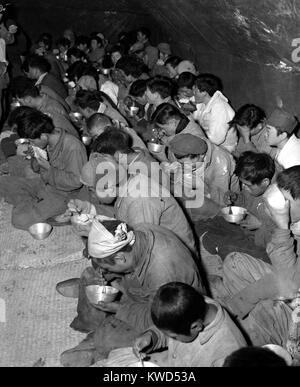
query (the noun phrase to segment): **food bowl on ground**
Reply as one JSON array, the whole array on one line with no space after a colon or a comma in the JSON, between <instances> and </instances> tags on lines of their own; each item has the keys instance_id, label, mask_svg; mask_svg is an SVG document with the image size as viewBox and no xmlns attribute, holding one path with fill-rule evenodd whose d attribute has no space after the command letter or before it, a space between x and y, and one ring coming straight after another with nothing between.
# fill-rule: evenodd
<instances>
[{"instance_id":1,"label":"food bowl on ground","mask_svg":"<svg viewBox=\"0 0 300 387\"><path fill-rule=\"evenodd\" d=\"M91 143L92 142L92 138L88 136L82 136L82 141L84 145L89 146Z\"/></svg>"},{"instance_id":2,"label":"food bowl on ground","mask_svg":"<svg viewBox=\"0 0 300 387\"><path fill-rule=\"evenodd\" d=\"M50 224L46 223L38 223L31 226L28 231L32 236L34 239L39 240L43 240L49 237L50 233L51 233L53 228Z\"/></svg>"},{"instance_id":3,"label":"food bowl on ground","mask_svg":"<svg viewBox=\"0 0 300 387\"><path fill-rule=\"evenodd\" d=\"M270 344L266 345L264 345L263 348L271 350L273 352L284 359L289 367L290 366L291 366L293 362L292 356L290 354L287 350L282 347L278 345Z\"/></svg>"},{"instance_id":4,"label":"food bowl on ground","mask_svg":"<svg viewBox=\"0 0 300 387\"><path fill-rule=\"evenodd\" d=\"M159 153L163 151L164 149L164 145L156 143L148 143L148 147L149 151L155 153Z\"/></svg>"},{"instance_id":5,"label":"food bowl on ground","mask_svg":"<svg viewBox=\"0 0 300 387\"><path fill-rule=\"evenodd\" d=\"M238 223L240 222L246 217L247 211L245 208L232 206L233 207L227 207L221 210L222 215L227 222L232 223Z\"/></svg>"},{"instance_id":6,"label":"food bowl on ground","mask_svg":"<svg viewBox=\"0 0 300 387\"><path fill-rule=\"evenodd\" d=\"M115 300L119 292L119 290L115 288L110 286L91 285L86 287L86 294L89 301L93 304L97 305L101 302L107 303L112 302Z\"/></svg>"}]
</instances>

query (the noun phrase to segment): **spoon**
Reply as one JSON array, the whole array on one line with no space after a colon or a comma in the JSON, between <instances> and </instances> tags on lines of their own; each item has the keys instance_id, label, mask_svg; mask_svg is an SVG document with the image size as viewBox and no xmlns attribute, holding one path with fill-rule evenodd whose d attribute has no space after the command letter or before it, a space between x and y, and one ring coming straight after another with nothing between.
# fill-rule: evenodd
<instances>
[{"instance_id":1,"label":"spoon","mask_svg":"<svg viewBox=\"0 0 300 387\"><path fill-rule=\"evenodd\" d=\"M145 365L144 367L144 362L142 358L142 354L140 353L139 353L139 361L141 365L141 367L143 367L144 369Z\"/></svg>"}]
</instances>

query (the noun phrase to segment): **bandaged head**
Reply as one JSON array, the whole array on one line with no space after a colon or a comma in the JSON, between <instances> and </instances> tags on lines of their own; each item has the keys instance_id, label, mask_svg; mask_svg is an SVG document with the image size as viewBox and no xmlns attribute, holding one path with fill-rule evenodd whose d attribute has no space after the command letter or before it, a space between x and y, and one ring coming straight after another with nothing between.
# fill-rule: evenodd
<instances>
[{"instance_id":1,"label":"bandaged head","mask_svg":"<svg viewBox=\"0 0 300 387\"><path fill-rule=\"evenodd\" d=\"M115 230L114 234L108 231L98 218L96 217L93 222L91 230L89 234L88 243L88 247L89 253L93 258L103 259L109 257L118 252L127 246L132 246L135 242L135 235L133 231L128 232L126 223L120 223Z\"/></svg>"}]
</instances>

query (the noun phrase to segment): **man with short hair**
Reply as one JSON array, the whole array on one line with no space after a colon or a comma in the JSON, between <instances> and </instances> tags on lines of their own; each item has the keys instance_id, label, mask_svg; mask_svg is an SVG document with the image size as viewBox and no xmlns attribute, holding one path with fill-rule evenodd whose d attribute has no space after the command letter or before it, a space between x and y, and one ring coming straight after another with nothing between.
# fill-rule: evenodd
<instances>
[{"instance_id":1,"label":"man with short hair","mask_svg":"<svg viewBox=\"0 0 300 387\"><path fill-rule=\"evenodd\" d=\"M67 90L63 83L53 75L49 73L50 69L50 65L48 61L44 58L38 55L32 55L27 59L28 71L28 77L36 81L35 85L40 85L40 84L48 86L64 99L66 99L68 95Z\"/></svg>"},{"instance_id":2,"label":"man with short hair","mask_svg":"<svg viewBox=\"0 0 300 387\"><path fill-rule=\"evenodd\" d=\"M87 161L87 157L85 147L79 140L60 129L55 128L51 119L47 116L38 111L34 111L29 115L25 116L22 123L18 128L18 133L21 138L27 138L35 148L31 148L34 153L32 160L32 170L41 176L35 179L18 178L10 176L2 177L0 181L0 195L14 205L12 216L12 224L17 228L26 230L35 223L42 223L53 217L57 216L66 211L68 201L72 198L76 198L80 193L82 186L80 179L80 173L84 165Z\"/></svg>"},{"instance_id":3,"label":"man with short hair","mask_svg":"<svg viewBox=\"0 0 300 387\"><path fill-rule=\"evenodd\" d=\"M227 192L224 200L227 205L234 205L239 207L246 208L248 212L246 218L239 224L244 230L254 236L255 245L266 247L270 240L272 232L274 228L274 224L268 215L266 214L263 196L271 184L275 175L275 164L272 158L268 155L263 153L245 152L237 161L235 173L242 185L242 193Z\"/></svg>"},{"instance_id":4,"label":"man with short hair","mask_svg":"<svg viewBox=\"0 0 300 387\"><path fill-rule=\"evenodd\" d=\"M147 83L146 96L148 103L153 106L152 111L153 113L157 107L164 103L173 103L175 104L172 100L175 93L175 86L173 82L167 78L153 78Z\"/></svg>"},{"instance_id":5,"label":"man with short hair","mask_svg":"<svg viewBox=\"0 0 300 387\"><path fill-rule=\"evenodd\" d=\"M79 109L80 112L86 120L96 113L101 113L107 115L111 119L119 123L126 125L128 124L126 120L120 113L117 109L113 107L111 102L109 101L109 97L105 96L105 94L101 92L95 91L79 90L76 95L74 103Z\"/></svg>"},{"instance_id":6,"label":"man with short hair","mask_svg":"<svg viewBox=\"0 0 300 387\"><path fill-rule=\"evenodd\" d=\"M238 142L237 133L235 128L230 128L229 124L235 116L235 112L229 104L227 98L222 93L222 84L220 79L214 75L210 74L200 74L197 78L194 88L194 94L197 106L197 110L194 114L194 117L199 123L205 132L210 141L216 145L223 147L231 153L235 150Z\"/></svg>"},{"instance_id":7,"label":"man with short hair","mask_svg":"<svg viewBox=\"0 0 300 387\"><path fill-rule=\"evenodd\" d=\"M14 93L17 99L21 105L31 107L36 109L47 115L52 118L55 127L62 129L76 137L80 137L77 131L71 122L68 114L64 107L57 101L53 99L49 96L45 94L41 94L38 87L34 86L34 82L17 82L16 87Z\"/></svg>"},{"instance_id":8,"label":"man with short hair","mask_svg":"<svg viewBox=\"0 0 300 387\"><path fill-rule=\"evenodd\" d=\"M111 119L103 114L97 113L90 117L87 121L87 129L90 134L95 142L98 142L97 139L106 129L110 127L114 127ZM125 132L129 135L132 142L132 147L134 148L147 149L144 143L134 130L125 126L116 130L121 130ZM96 145L92 147L96 150Z\"/></svg>"},{"instance_id":9,"label":"man with short hair","mask_svg":"<svg viewBox=\"0 0 300 387\"><path fill-rule=\"evenodd\" d=\"M288 112L282 109L277 108L273 112L267 121L266 125L266 138L268 143L271 147L276 149L276 153L275 159L281 168L287 169L296 165L300 165L300 139L298 139L294 133L298 122L294 116Z\"/></svg>"},{"instance_id":10,"label":"man with short hair","mask_svg":"<svg viewBox=\"0 0 300 387\"><path fill-rule=\"evenodd\" d=\"M295 243L299 238L298 227L294 228L300 220L300 166L295 166L280 173L277 178L276 185L270 188L266 197L266 205L269 213L276 226L273 232L271 241L268 246L267 251L272 264L268 264L245 254L232 254L227 257L224 263L223 288L221 298L222 304L227 307L232 314L238 317L240 322L254 345L263 345L271 343L286 347L292 315L292 310L288 303L296 297L300 288L299 243L297 243L297 250L295 250ZM274 305L275 300L287 300L287 303L281 302ZM290 229L294 229L293 234Z\"/></svg>"},{"instance_id":11,"label":"man with short hair","mask_svg":"<svg viewBox=\"0 0 300 387\"><path fill-rule=\"evenodd\" d=\"M222 367L226 357L239 348L246 346L246 342L241 332L224 309L216 302L209 298L205 297L192 287L187 284L179 283L170 283L161 287L155 295L151 308L151 314L154 325L135 340L133 351L139 359L160 349L168 347L167 361L158 361L159 366L178 367Z\"/></svg>"},{"instance_id":12,"label":"man with short hair","mask_svg":"<svg viewBox=\"0 0 300 387\"><path fill-rule=\"evenodd\" d=\"M159 57L159 51L157 47L152 46L150 42L151 32L148 28L144 27L142 27L137 30L137 42L130 48L130 52L134 53L135 52L142 49L145 53L146 59L145 57L145 62L146 66L148 66L150 70L152 70L157 62Z\"/></svg>"}]
</instances>

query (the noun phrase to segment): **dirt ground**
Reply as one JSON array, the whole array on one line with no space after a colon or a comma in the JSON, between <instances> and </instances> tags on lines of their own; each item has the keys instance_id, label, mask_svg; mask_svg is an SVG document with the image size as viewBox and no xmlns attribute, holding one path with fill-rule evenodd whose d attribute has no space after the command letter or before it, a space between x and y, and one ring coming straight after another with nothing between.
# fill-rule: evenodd
<instances>
[{"instance_id":1,"label":"dirt ground","mask_svg":"<svg viewBox=\"0 0 300 387\"><path fill-rule=\"evenodd\" d=\"M14 367L19 366L60 366L59 359L60 353L77 345L85 336L75 332L68 327L76 313L76 300L62 298L55 290L56 283L63 280L79 276L84 269L90 264L82 258L82 242L72 231L71 227L55 228L49 238L43 241L35 241L29 233L16 230L10 225L11 207L1 202L0 207L0 341L0 366Z\"/></svg>"}]
</instances>

